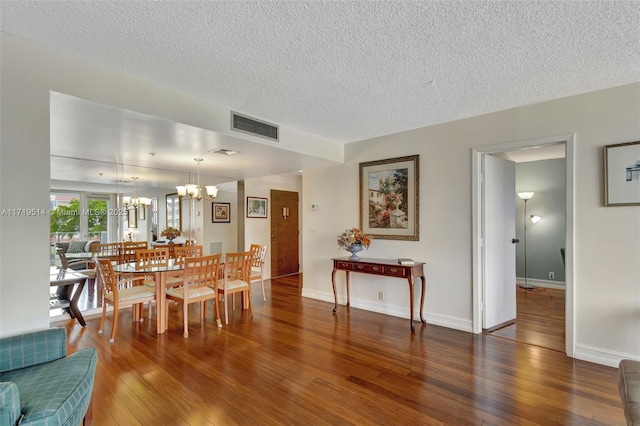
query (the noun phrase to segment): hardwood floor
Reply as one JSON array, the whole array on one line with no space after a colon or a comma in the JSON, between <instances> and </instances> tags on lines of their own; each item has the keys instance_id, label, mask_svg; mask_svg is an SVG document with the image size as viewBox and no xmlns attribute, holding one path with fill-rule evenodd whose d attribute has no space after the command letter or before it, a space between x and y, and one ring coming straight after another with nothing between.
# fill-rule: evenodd
<instances>
[{"instance_id":1,"label":"hardwood floor","mask_svg":"<svg viewBox=\"0 0 640 426\"><path fill-rule=\"evenodd\" d=\"M212 303L208 305L207 319L201 322L193 306L188 340L182 337L182 316L176 304L170 307L168 333L156 336L154 320L133 324L129 308L121 313L115 344L109 344L107 335L97 335L99 316L88 317L86 329L69 319L55 324L67 327L70 352L86 347L97 347L99 357L93 399L94 425L360 425L383 424L416 425L624 425L624 418L617 389L616 369L568 358L560 352L497 337L467 333L417 322L415 335L409 332L408 320L341 306L336 316L331 313L334 304L300 297L296 276L266 282L267 302L263 303L259 288L254 282L253 319L238 305L230 314L230 324L219 329L215 326Z\"/></svg>"},{"instance_id":2,"label":"hardwood floor","mask_svg":"<svg viewBox=\"0 0 640 426\"><path fill-rule=\"evenodd\" d=\"M491 336L508 338L517 341L565 352L565 290L536 287L534 290L527 290L517 287L516 297L517 301L517 319L514 324L501 328L490 333Z\"/></svg>"}]
</instances>

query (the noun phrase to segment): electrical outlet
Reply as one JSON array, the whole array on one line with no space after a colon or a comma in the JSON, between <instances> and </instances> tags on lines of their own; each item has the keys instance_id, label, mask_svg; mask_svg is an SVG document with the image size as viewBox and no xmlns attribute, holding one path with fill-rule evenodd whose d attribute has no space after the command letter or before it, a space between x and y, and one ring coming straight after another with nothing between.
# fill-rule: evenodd
<instances>
[{"instance_id":1,"label":"electrical outlet","mask_svg":"<svg viewBox=\"0 0 640 426\"><path fill-rule=\"evenodd\" d=\"M378 300L384 300L384 295L382 291L379 291L378 294Z\"/></svg>"},{"instance_id":2,"label":"electrical outlet","mask_svg":"<svg viewBox=\"0 0 640 426\"><path fill-rule=\"evenodd\" d=\"M549 272L548 275L549 279L555 279L555 273L553 272Z\"/></svg>"}]
</instances>

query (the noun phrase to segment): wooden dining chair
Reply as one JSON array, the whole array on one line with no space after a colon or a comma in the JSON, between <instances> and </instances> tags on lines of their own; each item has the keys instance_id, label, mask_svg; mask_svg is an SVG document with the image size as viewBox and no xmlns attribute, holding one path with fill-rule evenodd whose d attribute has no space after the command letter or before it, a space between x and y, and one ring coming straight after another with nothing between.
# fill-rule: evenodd
<instances>
[{"instance_id":1,"label":"wooden dining chair","mask_svg":"<svg viewBox=\"0 0 640 426\"><path fill-rule=\"evenodd\" d=\"M245 252L227 253L225 259L223 271L223 278L218 281L218 293L223 295L224 302L225 324L228 324L228 308L227 303L229 296L239 292L247 292L248 306L252 317L251 292L250 280L251 274L251 265L253 255L251 251Z\"/></svg>"},{"instance_id":2,"label":"wooden dining chair","mask_svg":"<svg viewBox=\"0 0 640 426\"><path fill-rule=\"evenodd\" d=\"M136 270L142 270L151 268L156 267L168 266L169 262L169 249L162 247L163 248L143 249L137 249L135 252L136 257L135 264Z\"/></svg>"},{"instance_id":3,"label":"wooden dining chair","mask_svg":"<svg viewBox=\"0 0 640 426\"><path fill-rule=\"evenodd\" d=\"M98 333L102 335L108 303L113 306L113 321L110 342L114 342L118 321L118 315L120 307L131 306L133 311L132 316L135 322L136 318L141 322L144 320L141 314L143 304L155 300L155 289L149 287L141 284L145 276L133 277L135 276L127 276L118 280L114 271L112 263L109 259L98 259L98 272L103 285L103 308Z\"/></svg>"},{"instance_id":4,"label":"wooden dining chair","mask_svg":"<svg viewBox=\"0 0 640 426\"><path fill-rule=\"evenodd\" d=\"M165 267L169 265L169 249L165 247L160 248L146 249L136 249L135 252L136 257L135 266L136 270L147 270L156 267ZM145 285L155 288L155 275L144 275L144 285ZM151 318L152 310L152 302L149 302L148 311L149 318Z\"/></svg>"},{"instance_id":5,"label":"wooden dining chair","mask_svg":"<svg viewBox=\"0 0 640 426\"><path fill-rule=\"evenodd\" d=\"M251 267L251 273L250 282L252 282L260 280L261 287L263 296L263 300L266 301L266 298L264 286L264 277L263 279L264 271L265 260L267 245L251 244L250 249L253 255Z\"/></svg>"},{"instance_id":6,"label":"wooden dining chair","mask_svg":"<svg viewBox=\"0 0 640 426\"><path fill-rule=\"evenodd\" d=\"M188 305L194 303L200 303L200 320L206 319L206 301L211 299L215 301L214 308L217 326L222 327L218 305L216 298L218 294L218 276L221 263L221 254L199 257L187 257L184 261L184 269L182 285L167 289L166 294L167 299L183 304L183 327L184 325L183 337L187 339L189 334L188 327ZM166 312L165 317L168 318L168 304L166 304Z\"/></svg>"},{"instance_id":7,"label":"wooden dining chair","mask_svg":"<svg viewBox=\"0 0 640 426\"><path fill-rule=\"evenodd\" d=\"M119 253L119 249L121 244L116 242L117 243L103 243L93 244L91 247L91 251L96 254L100 257L112 257L115 261Z\"/></svg>"},{"instance_id":8,"label":"wooden dining chair","mask_svg":"<svg viewBox=\"0 0 640 426\"><path fill-rule=\"evenodd\" d=\"M174 265L180 265L184 263L185 258L192 257L203 257L203 245L192 245L194 246L174 247Z\"/></svg>"},{"instance_id":9,"label":"wooden dining chair","mask_svg":"<svg viewBox=\"0 0 640 426\"><path fill-rule=\"evenodd\" d=\"M137 250L144 250L148 249L148 241L142 241L140 242L123 242L121 247L120 254L120 261L117 263L132 263L136 261L136 254Z\"/></svg>"}]
</instances>

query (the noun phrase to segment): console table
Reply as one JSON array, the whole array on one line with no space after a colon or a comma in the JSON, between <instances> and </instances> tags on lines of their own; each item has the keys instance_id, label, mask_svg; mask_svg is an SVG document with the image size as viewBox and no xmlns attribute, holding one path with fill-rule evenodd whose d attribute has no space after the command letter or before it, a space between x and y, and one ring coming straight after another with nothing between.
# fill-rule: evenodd
<instances>
[{"instance_id":1,"label":"console table","mask_svg":"<svg viewBox=\"0 0 640 426\"><path fill-rule=\"evenodd\" d=\"M350 307L350 273L353 272L406 279L409 285L410 307L410 318L411 332L415 331L413 322L414 304L414 278L420 278L422 283L422 290L420 304L420 318L422 323L426 323L423 317L423 309L426 286L426 281L423 270L424 262L417 262L411 265L399 265L397 259L370 259L362 258L359 260L351 260L347 257L333 259L332 283L335 303L333 314L337 311L338 303L335 280L336 271L345 271L346 277L346 283L347 299L346 306Z\"/></svg>"}]
</instances>

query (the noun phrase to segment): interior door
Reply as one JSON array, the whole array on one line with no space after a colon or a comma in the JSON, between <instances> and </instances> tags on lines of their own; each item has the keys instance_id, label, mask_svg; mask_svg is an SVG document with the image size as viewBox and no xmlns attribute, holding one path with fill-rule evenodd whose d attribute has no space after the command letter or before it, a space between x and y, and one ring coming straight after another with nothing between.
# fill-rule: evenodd
<instances>
[{"instance_id":1,"label":"interior door","mask_svg":"<svg viewBox=\"0 0 640 426\"><path fill-rule=\"evenodd\" d=\"M483 170L483 223L484 295L483 328L490 329L513 322L516 318L516 282L515 261L516 247L513 241L515 237L515 163L489 155L484 155L482 164Z\"/></svg>"},{"instance_id":2,"label":"interior door","mask_svg":"<svg viewBox=\"0 0 640 426\"><path fill-rule=\"evenodd\" d=\"M298 215L298 193L289 191L271 190L270 194L271 202L271 278L282 276L296 274L299 272L299 238Z\"/></svg>"}]
</instances>

